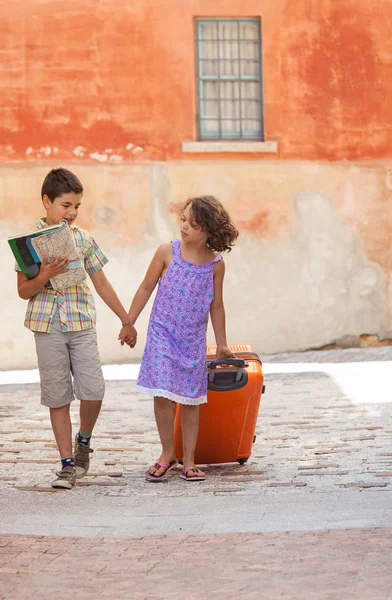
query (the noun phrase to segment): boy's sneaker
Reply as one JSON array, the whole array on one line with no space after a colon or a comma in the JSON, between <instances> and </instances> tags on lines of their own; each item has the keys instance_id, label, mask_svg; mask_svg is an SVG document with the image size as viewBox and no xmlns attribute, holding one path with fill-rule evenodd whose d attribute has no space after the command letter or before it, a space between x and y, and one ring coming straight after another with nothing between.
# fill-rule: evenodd
<instances>
[{"instance_id":1,"label":"boy's sneaker","mask_svg":"<svg viewBox=\"0 0 392 600\"><path fill-rule=\"evenodd\" d=\"M78 443L78 439L76 435L75 440L75 444L74 453L76 473L76 478L81 478L85 476L89 469L90 463L90 455L94 451L87 445L82 445Z\"/></svg>"},{"instance_id":2,"label":"boy's sneaker","mask_svg":"<svg viewBox=\"0 0 392 600\"><path fill-rule=\"evenodd\" d=\"M62 470L57 472L57 479L52 482L52 487L55 488L71 489L76 483L76 471L75 467L64 467Z\"/></svg>"}]
</instances>

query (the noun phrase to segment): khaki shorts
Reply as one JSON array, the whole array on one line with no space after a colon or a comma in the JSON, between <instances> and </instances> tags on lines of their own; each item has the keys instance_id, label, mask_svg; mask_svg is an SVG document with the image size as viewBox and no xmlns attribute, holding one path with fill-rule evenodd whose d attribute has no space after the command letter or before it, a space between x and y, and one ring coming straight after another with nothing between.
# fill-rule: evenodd
<instances>
[{"instance_id":1,"label":"khaki shorts","mask_svg":"<svg viewBox=\"0 0 392 600\"><path fill-rule=\"evenodd\" d=\"M95 328L74 332L62 332L60 318L57 311L53 324L52 332L48 333L35 332L35 340L41 384L41 404L51 408L58 408L71 403L76 397L81 400L102 400L104 396L105 386L97 344L97 337Z\"/></svg>"}]
</instances>

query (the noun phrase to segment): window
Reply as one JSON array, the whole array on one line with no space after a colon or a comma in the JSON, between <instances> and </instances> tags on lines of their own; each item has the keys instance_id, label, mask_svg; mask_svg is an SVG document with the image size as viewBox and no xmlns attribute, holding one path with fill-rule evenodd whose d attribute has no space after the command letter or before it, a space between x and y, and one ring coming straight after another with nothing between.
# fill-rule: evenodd
<instances>
[{"instance_id":1,"label":"window","mask_svg":"<svg viewBox=\"0 0 392 600\"><path fill-rule=\"evenodd\" d=\"M196 19L196 33L198 76L198 135L201 140L264 140L262 101L261 40L261 26L259 18L245 19Z\"/></svg>"}]
</instances>

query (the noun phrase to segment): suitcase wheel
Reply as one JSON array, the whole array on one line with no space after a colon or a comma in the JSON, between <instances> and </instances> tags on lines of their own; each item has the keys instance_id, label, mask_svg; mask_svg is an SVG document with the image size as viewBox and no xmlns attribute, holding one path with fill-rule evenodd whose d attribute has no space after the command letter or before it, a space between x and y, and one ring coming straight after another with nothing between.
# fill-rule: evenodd
<instances>
[{"instance_id":1,"label":"suitcase wheel","mask_svg":"<svg viewBox=\"0 0 392 600\"><path fill-rule=\"evenodd\" d=\"M248 460L248 458L240 458L239 460L238 458L238 463L242 465L245 464Z\"/></svg>"}]
</instances>

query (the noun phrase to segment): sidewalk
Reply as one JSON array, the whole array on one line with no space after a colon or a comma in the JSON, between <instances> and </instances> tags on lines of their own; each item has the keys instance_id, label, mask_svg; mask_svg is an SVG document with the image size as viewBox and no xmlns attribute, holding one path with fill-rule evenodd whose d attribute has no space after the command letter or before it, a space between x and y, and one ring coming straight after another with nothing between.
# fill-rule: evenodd
<instances>
[{"instance_id":1,"label":"sidewalk","mask_svg":"<svg viewBox=\"0 0 392 600\"><path fill-rule=\"evenodd\" d=\"M0 596L1 600L67 600L71 598L149 600L179 599L190 600L237 600L241 598L248 600L345 600L387 600L391 598L391 572L392 530L360 530L308 533L274 533L195 536L170 536L118 539L31 537L3 536L0 543L0 576L2 582Z\"/></svg>"},{"instance_id":2,"label":"sidewalk","mask_svg":"<svg viewBox=\"0 0 392 600\"><path fill-rule=\"evenodd\" d=\"M390 600L392 585L390 547L392 520L392 381L391 374L392 347L377 349L300 354L271 361L265 365L267 391L262 400L253 455L247 464L207 466L207 482L192 485L179 479L179 470L160 483L148 484L142 474L158 455L159 445L153 419L151 399L133 394L134 381L108 381L105 403L92 445L95 450L90 474L71 492L50 490L49 484L59 462L46 410L40 406L38 384L0 385L0 513L1 555L0 579L12 595L0 596L11 599L36 597L44 598L54 594L61 599L62 579L69 576L70 587L84 592L94 599L94 589L123 598L225 598L260 598L261 589L265 598L304 598L312 600L339 600L343 597L363 599ZM93 557L87 573L82 559L91 550ZM76 424L78 407L76 402L72 410ZM82 563L82 577L77 566Z\"/></svg>"}]
</instances>

